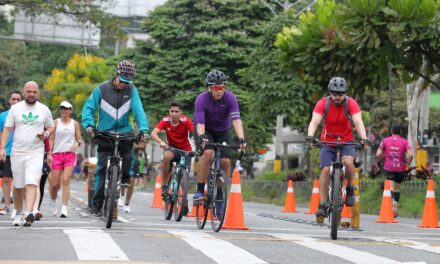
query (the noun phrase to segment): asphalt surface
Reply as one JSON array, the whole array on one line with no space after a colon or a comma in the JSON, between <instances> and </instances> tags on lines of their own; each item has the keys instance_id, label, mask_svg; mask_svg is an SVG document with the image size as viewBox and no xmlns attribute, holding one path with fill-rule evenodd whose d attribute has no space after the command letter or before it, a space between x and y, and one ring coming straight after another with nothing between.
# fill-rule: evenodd
<instances>
[{"instance_id":1,"label":"asphalt surface","mask_svg":"<svg viewBox=\"0 0 440 264\"><path fill-rule=\"evenodd\" d=\"M361 215L361 230L339 229L337 241L330 240L330 230L327 225L321 226L314 224L315 216L304 214L309 208L297 208L300 213L281 213L283 208L279 206L251 203L243 203L245 223L249 230L222 230L218 233L213 232L208 221L204 230L198 230L194 218L185 217L181 222L165 221L162 209L150 208L153 196L151 191L136 191L130 204L131 212L125 214L120 206L119 218L114 223L111 229L106 229L104 221L100 218L91 216L86 209L87 195L84 182L72 181L71 201L69 205L69 219L50 215L49 199L46 195L42 208L45 216L30 227L13 227L9 216L0 216L0 263L94 262L108 263L132 261L138 263L339 263L440 263L440 229L423 229L416 226L421 223L420 219L396 218L400 223L390 224L382 224L373 222L379 216Z\"/></svg>"}]
</instances>

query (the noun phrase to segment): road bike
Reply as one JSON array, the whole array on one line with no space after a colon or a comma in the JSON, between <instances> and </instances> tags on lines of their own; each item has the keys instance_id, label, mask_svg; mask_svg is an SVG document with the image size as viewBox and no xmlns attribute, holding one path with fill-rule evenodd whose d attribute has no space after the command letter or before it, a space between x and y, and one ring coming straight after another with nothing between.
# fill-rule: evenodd
<instances>
[{"instance_id":1,"label":"road bike","mask_svg":"<svg viewBox=\"0 0 440 264\"><path fill-rule=\"evenodd\" d=\"M188 204L187 196L188 192L188 169L186 165L188 159L197 155L197 153L192 151L186 151L171 147L167 149L180 154L180 159L178 163L173 168L168 179L168 184L167 182L168 189L167 194L164 198L165 203L164 208L165 219L170 220L174 211L174 218L177 222L181 221L182 217L187 214Z\"/></svg>"},{"instance_id":2,"label":"road bike","mask_svg":"<svg viewBox=\"0 0 440 264\"><path fill-rule=\"evenodd\" d=\"M208 213L211 212L211 222L212 228L216 233L220 230L223 224L225 216L227 204L227 179L225 174L221 167L221 149L240 149L240 146L232 146L225 143L207 143L204 148L213 148L215 153L214 156L209 173L208 180L208 187L204 199L195 203L196 207L196 220L198 229L203 229L206 223L208 217ZM240 152L240 160L244 152ZM198 209L203 208L202 211Z\"/></svg>"},{"instance_id":3,"label":"road bike","mask_svg":"<svg viewBox=\"0 0 440 264\"><path fill-rule=\"evenodd\" d=\"M130 132L121 132L101 131L95 130L93 138L106 140L112 144L114 150L112 155L107 158L107 166L105 176L104 198L103 211L103 215L105 218L106 228L111 228L113 220L113 212L114 208L117 208L117 199L119 198L121 186L122 168L122 159L119 154L119 146L121 141L127 141L138 142L141 136Z\"/></svg>"},{"instance_id":4,"label":"road bike","mask_svg":"<svg viewBox=\"0 0 440 264\"><path fill-rule=\"evenodd\" d=\"M351 142L341 142L339 139L335 142L324 141L320 141L317 139L313 139L313 146L329 146L335 148L336 154L336 159L331 163L330 168L330 178L329 187L328 212L328 216L330 224L331 231L330 235L331 239L336 240L337 238L337 231L340 224L341 214L343 208L344 202L344 198L346 193L346 189L343 183L345 172L345 164L342 159L342 155L341 153L345 145L346 146L355 146L356 149L360 149L364 147L361 142L349 141ZM358 167L360 166L361 162L355 162L355 166ZM367 144L372 145L368 141Z\"/></svg>"}]
</instances>

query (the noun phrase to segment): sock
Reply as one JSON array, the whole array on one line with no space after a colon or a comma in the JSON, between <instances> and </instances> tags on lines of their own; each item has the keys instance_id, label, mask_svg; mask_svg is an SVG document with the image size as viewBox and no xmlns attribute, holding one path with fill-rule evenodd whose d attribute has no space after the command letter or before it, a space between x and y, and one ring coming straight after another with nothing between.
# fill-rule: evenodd
<instances>
[{"instance_id":1,"label":"sock","mask_svg":"<svg viewBox=\"0 0 440 264\"><path fill-rule=\"evenodd\" d=\"M204 191L205 183L197 183L197 191L202 192L203 194Z\"/></svg>"}]
</instances>

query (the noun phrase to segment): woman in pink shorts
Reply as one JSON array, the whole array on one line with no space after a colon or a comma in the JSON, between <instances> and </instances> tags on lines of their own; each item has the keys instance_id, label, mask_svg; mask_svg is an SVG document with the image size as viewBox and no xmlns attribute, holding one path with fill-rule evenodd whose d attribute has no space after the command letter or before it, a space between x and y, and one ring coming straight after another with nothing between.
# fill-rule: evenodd
<instances>
[{"instance_id":1,"label":"woman in pink shorts","mask_svg":"<svg viewBox=\"0 0 440 264\"><path fill-rule=\"evenodd\" d=\"M66 101L62 101L59 107L61 118L59 118L54 121L55 131L51 138L52 154L52 171L49 177L49 190L51 201L52 215L57 216L59 211L59 207L57 201L57 194L60 188L60 181L62 185L62 204L60 217L68 217L68 210L67 206L70 195L70 181L77 159L76 151L81 144L81 139L80 126L75 120L71 119L72 105Z\"/></svg>"}]
</instances>

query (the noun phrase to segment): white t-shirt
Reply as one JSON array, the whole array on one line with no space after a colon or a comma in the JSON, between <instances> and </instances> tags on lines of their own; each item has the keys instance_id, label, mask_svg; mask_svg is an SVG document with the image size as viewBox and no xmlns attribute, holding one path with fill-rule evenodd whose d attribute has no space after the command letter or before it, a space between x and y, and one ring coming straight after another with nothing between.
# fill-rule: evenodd
<instances>
[{"instance_id":1,"label":"white t-shirt","mask_svg":"<svg viewBox=\"0 0 440 264\"><path fill-rule=\"evenodd\" d=\"M5 125L7 127L15 127L13 139L12 153L19 154L35 153L36 154L44 154L44 143L36 136L46 128L52 127L54 124L51 112L47 106L37 101L33 106L23 101L22 101L12 106L8 114Z\"/></svg>"}]
</instances>

